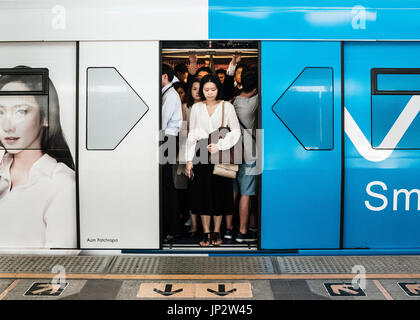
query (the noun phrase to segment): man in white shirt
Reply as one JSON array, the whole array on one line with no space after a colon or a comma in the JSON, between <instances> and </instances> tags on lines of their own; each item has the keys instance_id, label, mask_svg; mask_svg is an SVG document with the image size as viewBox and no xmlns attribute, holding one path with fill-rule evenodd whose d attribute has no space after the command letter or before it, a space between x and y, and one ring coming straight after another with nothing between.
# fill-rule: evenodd
<instances>
[{"instance_id":1,"label":"man in white shirt","mask_svg":"<svg viewBox=\"0 0 420 320\"><path fill-rule=\"evenodd\" d=\"M165 240L168 242L178 235L180 225L178 199L177 190L175 189L172 171L172 165L176 163L176 159L178 148L178 135L182 122L182 105L179 95L173 87L172 81L174 77L174 70L168 65L163 63L162 68L162 129L165 137L163 143L165 147L163 154L161 154L163 193L163 219Z\"/></svg>"},{"instance_id":2,"label":"man in white shirt","mask_svg":"<svg viewBox=\"0 0 420 320\"><path fill-rule=\"evenodd\" d=\"M171 67L165 64L162 67L162 129L165 133L165 136L177 136L182 122L182 105L180 100L179 95L173 87L172 81L174 76L174 73Z\"/></svg>"}]
</instances>

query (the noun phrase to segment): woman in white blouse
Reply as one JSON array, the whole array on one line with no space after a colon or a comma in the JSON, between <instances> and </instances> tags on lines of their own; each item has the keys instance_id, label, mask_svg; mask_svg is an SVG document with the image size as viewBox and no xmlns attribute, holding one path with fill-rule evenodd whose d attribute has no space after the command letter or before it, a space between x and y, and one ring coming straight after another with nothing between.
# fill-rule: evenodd
<instances>
[{"instance_id":1,"label":"woman in white blouse","mask_svg":"<svg viewBox=\"0 0 420 320\"><path fill-rule=\"evenodd\" d=\"M77 242L75 195L75 183L74 166L71 154L63 135L59 119L59 109L57 93L51 81L42 83L38 78L24 73L23 66L21 72L2 75L0 79L0 232L0 247L7 248L76 248ZM48 95L31 94L27 91L40 91L41 85L48 85ZM31 69L26 67L29 74Z\"/></svg>"},{"instance_id":2,"label":"woman in white blouse","mask_svg":"<svg viewBox=\"0 0 420 320\"><path fill-rule=\"evenodd\" d=\"M217 152L221 150L228 150L236 144L241 135L239 122L232 104L222 100L223 94L219 78L212 73L202 78L200 85L200 94L202 101L193 105L190 116L189 131L187 142L187 155L186 174L191 180L190 202L191 212L200 215L203 228L203 236L199 246L207 246L211 243L216 246L220 245L222 241L220 230L223 215L232 214L233 210L233 192L231 179L212 174L214 165L208 163L208 154ZM231 131L216 143L208 144L208 136L222 126L228 126ZM211 216L213 216L214 226L213 234L210 232ZM222 117L223 103L224 105L224 124L222 125Z\"/></svg>"}]
</instances>

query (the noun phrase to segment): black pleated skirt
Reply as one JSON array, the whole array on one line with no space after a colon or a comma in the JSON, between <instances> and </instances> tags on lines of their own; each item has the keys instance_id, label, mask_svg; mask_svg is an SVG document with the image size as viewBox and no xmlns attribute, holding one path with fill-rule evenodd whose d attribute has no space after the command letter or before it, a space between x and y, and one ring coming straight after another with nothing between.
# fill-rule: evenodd
<instances>
[{"instance_id":1,"label":"black pleated skirt","mask_svg":"<svg viewBox=\"0 0 420 320\"><path fill-rule=\"evenodd\" d=\"M192 214L219 216L233 214L234 207L233 198L233 179L219 176L213 174L214 164L203 164L200 163L193 166L194 179L190 180L189 191L189 203Z\"/></svg>"}]
</instances>

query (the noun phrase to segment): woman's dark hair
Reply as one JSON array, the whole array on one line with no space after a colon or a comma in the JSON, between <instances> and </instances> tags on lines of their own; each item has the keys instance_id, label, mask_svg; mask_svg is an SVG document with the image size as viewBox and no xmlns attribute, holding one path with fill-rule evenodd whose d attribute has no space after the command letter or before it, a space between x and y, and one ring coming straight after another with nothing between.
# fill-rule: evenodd
<instances>
[{"instance_id":1,"label":"woman's dark hair","mask_svg":"<svg viewBox=\"0 0 420 320\"><path fill-rule=\"evenodd\" d=\"M218 91L217 95L216 100L222 100L223 98L223 91L221 83L217 75L213 74L207 74L209 75L205 75L201 80L200 85L200 92L199 90L200 97L202 100L202 101L206 100L203 90L204 86L207 82L211 82L215 84L217 87Z\"/></svg>"},{"instance_id":2,"label":"woman's dark hair","mask_svg":"<svg viewBox=\"0 0 420 320\"><path fill-rule=\"evenodd\" d=\"M176 91L178 88L182 88L186 94L187 92L187 84L184 82L178 81L173 83L173 87Z\"/></svg>"},{"instance_id":3,"label":"woman's dark hair","mask_svg":"<svg viewBox=\"0 0 420 320\"><path fill-rule=\"evenodd\" d=\"M196 75L200 74L199 73L199 72L204 71L208 73L209 74L211 73L211 69L207 67L203 66L201 67L198 69L197 68Z\"/></svg>"},{"instance_id":4,"label":"woman's dark hair","mask_svg":"<svg viewBox=\"0 0 420 320\"><path fill-rule=\"evenodd\" d=\"M176 65L175 64L174 71L174 72L176 76L178 72L180 73L184 73L188 72L188 69L184 63L180 63Z\"/></svg>"},{"instance_id":5,"label":"woman's dark hair","mask_svg":"<svg viewBox=\"0 0 420 320\"><path fill-rule=\"evenodd\" d=\"M240 64L237 64L235 71L236 74L236 70L240 69L241 68L242 68L242 72L244 72L245 70L245 72L249 70L247 69L249 69L247 65L243 63L238 63Z\"/></svg>"},{"instance_id":6,"label":"woman's dark hair","mask_svg":"<svg viewBox=\"0 0 420 320\"><path fill-rule=\"evenodd\" d=\"M233 76L236 76L237 69L238 71L241 67L242 68L241 75L241 79L242 79L242 75L247 72L249 71L249 70L248 66L242 63L239 63L236 67L235 71L235 75ZM242 82L242 80L240 81Z\"/></svg>"},{"instance_id":7,"label":"woman's dark hair","mask_svg":"<svg viewBox=\"0 0 420 320\"><path fill-rule=\"evenodd\" d=\"M219 68L221 69L218 69L215 71L216 75L219 74L224 74L226 77L226 70L223 69L223 68Z\"/></svg>"},{"instance_id":8,"label":"woman's dark hair","mask_svg":"<svg viewBox=\"0 0 420 320\"><path fill-rule=\"evenodd\" d=\"M44 95L33 95L38 104L40 112L40 122L41 124L47 119L48 126L43 126L41 134L41 150L45 153L56 159L57 162L61 162L65 164L70 168L74 170L74 164L72 156L66 141L61 127L59 109L59 102L57 92L51 80L48 78L48 103ZM19 82L25 85L31 91L39 91L39 80L36 80L37 77L30 76L31 67L21 66L16 67L16 69L28 69L28 74L10 74L0 76L0 91L7 83Z\"/></svg>"},{"instance_id":9,"label":"woman's dark hair","mask_svg":"<svg viewBox=\"0 0 420 320\"><path fill-rule=\"evenodd\" d=\"M179 90L177 89L182 88L182 91L183 89L185 96L184 94L184 101L181 100L181 103L184 103L186 98L185 97L186 97L187 87L186 83L179 81L173 83L173 87L175 90Z\"/></svg>"},{"instance_id":10,"label":"woman's dark hair","mask_svg":"<svg viewBox=\"0 0 420 320\"><path fill-rule=\"evenodd\" d=\"M194 103L194 99L192 95L192 88L194 83L199 83L200 85L200 80L196 79L198 78L192 78L194 79L189 82L187 93L186 96L186 103L187 107L192 107L192 106L195 102Z\"/></svg>"}]
</instances>

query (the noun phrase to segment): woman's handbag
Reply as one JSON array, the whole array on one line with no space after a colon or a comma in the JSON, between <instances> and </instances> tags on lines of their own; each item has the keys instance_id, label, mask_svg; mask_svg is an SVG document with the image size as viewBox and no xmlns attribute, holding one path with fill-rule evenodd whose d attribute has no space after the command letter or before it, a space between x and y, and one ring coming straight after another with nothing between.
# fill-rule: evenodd
<instances>
[{"instance_id":1,"label":"woman's handbag","mask_svg":"<svg viewBox=\"0 0 420 320\"><path fill-rule=\"evenodd\" d=\"M237 173L239 169L238 165L234 164L215 164L214 167L213 174L218 175L223 177L235 179L237 175Z\"/></svg>"},{"instance_id":2,"label":"woman's handbag","mask_svg":"<svg viewBox=\"0 0 420 320\"><path fill-rule=\"evenodd\" d=\"M174 185L175 189L178 189L183 190L188 189L188 178L184 173L185 169L185 165L183 164L173 164L172 166L172 170Z\"/></svg>"},{"instance_id":3,"label":"woman's handbag","mask_svg":"<svg viewBox=\"0 0 420 320\"><path fill-rule=\"evenodd\" d=\"M209 154L209 162L212 163L216 162L214 166L213 174L229 178L235 179L239 168L237 164L235 164L235 150L236 146L241 144L240 138L236 145L228 150L220 151L214 154ZM224 100L222 103L222 122L220 127L219 127L217 140L224 138L227 133L231 131L229 128L223 126L224 122ZM211 134L208 140L208 144L215 143L211 140L215 137ZM241 164L242 161L242 156L239 160ZM242 152L242 148L240 151Z\"/></svg>"}]
</instances>

